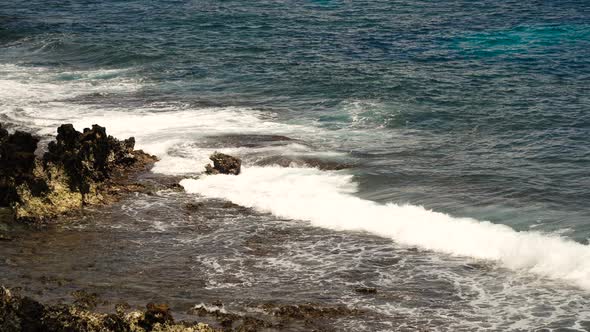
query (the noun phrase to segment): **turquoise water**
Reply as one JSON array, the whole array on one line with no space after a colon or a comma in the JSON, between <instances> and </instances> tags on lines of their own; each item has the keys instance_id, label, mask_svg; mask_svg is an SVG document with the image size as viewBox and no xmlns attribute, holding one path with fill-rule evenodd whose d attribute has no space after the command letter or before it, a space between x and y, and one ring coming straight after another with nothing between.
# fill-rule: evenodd
<instances>
[{"instance_id":1,"label":"turquoise water","mask_svg":"<svg viewBox=\"0 0 590 332\"><path fill-rule=\"evenodd\" d=\"M354 192L359 207L373 208L366 202L408 204L452 216L508 225L512 230L537 232L579 242L580 252L587 254L590 226L590 2L586 1L236 1L81 1L58 3L43 1L0 1L0 120L49 135L53 124L68 121L83 125L99 121L119 135L139 135L138 143L149 151L165 157L158 171L188 176L203 159L197 137L240 132L286 134L302 143L272 150L229 150L245 158L246 166L254 165L269 154L312 155L355 166L345 173L350 177L327 184L316 174L300 173L301 179L316 179L317 189L332 200L332 185ZM482 258L478 250L442 249L442 252ZM254 207L281 216L300 216L244 201ZM580 271L577 284L589 273L587 265L572 265ZM409 243L439 250L422 239ZM309 188L289 187L305 196ZM224 198L219 192L204 193L197 185L199 193ZM498 259L511 267L511 259ZM245 197L260 193L245 191ZM368 231L383 236L380 229ZM319 214L306 219L319 220Z\"/></svg>"}]
</instances>

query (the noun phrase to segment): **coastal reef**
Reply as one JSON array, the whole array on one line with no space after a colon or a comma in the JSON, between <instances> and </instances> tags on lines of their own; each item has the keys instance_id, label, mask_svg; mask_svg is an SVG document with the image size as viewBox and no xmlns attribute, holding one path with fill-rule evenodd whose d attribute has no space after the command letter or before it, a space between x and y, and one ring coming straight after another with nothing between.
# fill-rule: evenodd
<instances>
[{"instance_id":1,"label":"coastal reef","mask_svg":"<svg viewBox=\"0 0 590 332\"><path fill-rule=\"evenodd\" d=\"M121 141L108 135L105 128L98 125L94 125L79 132L70 124L61 125L57 130L57 138L48 144L45 153L37 154L39 138L29 133L18 131L11 134L0 125L0 207L10 207L17 221L45 222L65 214L80 210L83 206L107 203L115 197L118 192L132 189L132 184L127 180L130 175L147 169L158 159L139 150L134 150L135 142L134 137Z\"/></svg>"}]
</instances>

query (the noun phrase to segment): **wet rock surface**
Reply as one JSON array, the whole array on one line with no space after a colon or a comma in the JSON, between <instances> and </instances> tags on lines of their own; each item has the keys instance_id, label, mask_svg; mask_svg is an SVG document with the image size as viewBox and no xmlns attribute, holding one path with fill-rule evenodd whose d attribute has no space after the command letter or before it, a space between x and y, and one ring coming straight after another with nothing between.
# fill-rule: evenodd
<instances>
[{"instance_id":1,"label":"wet rock surface","mask_svg":"<svg viewBox=\"0 0 590 332\"><path fill-rule=\"evenodd\" d=\"M361 294L375 294L377 293L377 289L374 287L366 287L362 286L364 287L358 287L354 289L355 292Z\"/></svg>"},{"instance_id":2,"label":"wet rock surface","mask_svg":"<svg viewBox=\"0 0 590 332\"><path fill-rule=\"evenodd\" d=\"M363 310L351 309L345 306L340 306L330 307L312 303L304 303L306 304L292 305L284 305L266 304L262 306L262 309L270 313L274 316L284 319L323 319L359 315L363 313Z\"/></svg>"},{"instance_id":3,"label":"wet rock surface","mask_svg":"<svg viewBox=\"0 0 590 332\"><path fill-rule=\"evenodd\" d=\"M99 299L98 298L98 294L96 293L89 293L83 290L78 290L71 293L74 298L74 304L81 308L90 310L91 309L95 309L98 304Z\"/></svg>"},{"instance_id":4,"label":"wet rock surface","mask_svg":"<svg viewBox=\"0 0 590 332\"><path fill-rule=\"evenodd\" d=\"M146 306L147 310L144 314L143 318L139 320L139 325L148 331L153 329L156 324L170 325L174 325L174 320L171 314L169 306L166 304L158 304L150 303Z\"/></svg>"},{"instance_id":5,"label":"wet rock surface","mask_svg":"<svg viewBox=\"0 0 590 332\"><path fill-rule=\"evenodd\" d=\"M216 152L209 157L213 162L213 166L209 165L206 165L206 174L225 174L238 175L241 170L241 159L225 154Z\"/></svg>"},{"instance_id":6,"label":"wet rock surface","mask_svg":"<svg viewBox=\"0 0 590 332\"><path fill-rule=\"evenodd\" d=\"M42 182L36 180L33 170L35 166L35 153L39 139L28 133L20 131L11 134L0 125L0 206L8 206L19 199L17 189L21 185L25 184L36 192L41 192L47 189Z\"/></svg>"},{"instance_id":7,"label":"wet rock surface","mask_svg":"<svg viewBox=\"0 0 590 332\"><path fill-rule=\"evenodd\" d=\"M147 312L146 303L168 304L176 326L182 321L196 321L224 331L347 331L339 322L343 320L356 324L372 316L353 313L340 315L336 313L341 304L331 287L310 284L302 272L293 274L280 265L269 267L268 262L293 256L292 243L309 249L319 239L302 233L295 223L287 227L283 223L273 224L248 222L255 212L220 200L195 200L187 195L167 188L164 180L161 186L150 185L151 177L149 172L141 182L157 194L152 196L144 193L129 195L109 206L85 211L85 219L75 223L63 223L41 227L22 223L11 233L16 239L12 242L0 243L0 251L7 255L0 262L0 275L4 276L2 284L13 288L22 287L22 292L47 306L71 303L79 310L125 316L131 311ZM127 209L137 203L140 214ZM239 230L238 226L251 228L245 232ZM300 283L313 288L309 292ZM352 301L349 307L353 310L356 306ZM108 318L118 324L113 315ZM293 282L295 275L302 280ZM197 211L186 211L195 206ZM204 307L194 306L206 302Z\"/></svg>"},{"instance_id":8,"label":"wet rock surface","mask_svg":"<svg viewBox=\"0 0 590 332\"><path fill-rule=\"evenodd\" d=\"M208 319L217 323L225 331L231 331L235 330L240 331L258 331L272 327L274 325L267 321L247 315L243 315L227 312L221 303L216 303L209 307L202 305L198 305L189 311L189 313L196 315L205 319Z\"/></svg>"},{"instance_id":9,"label":"wet rock surface","mask_svg":"<svg viewBox=\"0 0 590 332\"><path fill-rule=\"evenodd\" d=\"M180 178L140 172L140 176L127 181L127 186L108 186L108 195L125 195L123 199L101 208L88 207L74 218L76 222L38 227L32 224L18 223L14 229L3 230L0 217L0 229L10 240L0 241L0 273L3 284L13 288L22 287L22 292L33 299L25 317L36 317L40 311L35 301L44 307L55 308L47 321L57 321L78 327L86 316L106 331L144 330L161 331L169 313L175 320L167 325L171 331L182 331L188 327L180 321L197 321L223 331L369 331L462 330L450 324L476 318L483 323L491 317L485 309L471 310L470 302L478 300L478 294L470 291L469 286L447 280L447 275L470 276L483 274L495 276L501 286L507 282L493 269L483 269L458 259L454 265L440 264L438 257L422 250L397 246L388 240L361 233L337 232L307 226L295 221L284 220L227 202L186 195L177 184ZM575 290L570 297L582 306L588 305L588 299ZM240 154L246 163L256 164L259 155ZM355 291L365 285L377 287L377 293ZM149 319L145 318L147 302L154 302ZM25 326L36 326L37 321L30 319L25 321ZM579 326L590 326L583 317ZM105 182L120 181L109 177Z\"/></svg>"},{"instance_id":10,"label":"wet rock surface","mask_svg":"<svg viewBox=\"0 0 590 332\"><path fill-rule=\"evenodd\" d=\"M46 152L39 158L35 154L40 139L29 133L17 131L10 135L0 124L0 207L9 207L13 209L16 219L21 221L44 222L79 209L83 206L109 202L118 191L134 191L133 185L126 179L130 174L146 169L156 161L155 157L138 150L134 150L135 140L131 138L121 141L106 134L106 128L96 125L79 132L70 124L65 124L58 127L56 140L49 143Z\"/></svg>"},{"instance_id":11,"label":"wet rock surface","mask_svg":"<svg viewBox=\"0 0 590 332\"><path fill-rule=\"evenodd\" d=\"M108 314L89 311L74 305L59 304L55 305L45 305L29 297L23 297L3 287L0 290L0 330L4 332L25 332L58 331L68 332L81 331L94 332L103 331L126 332L171 331L186 332L211 332L218 331L205 324L195 322L191 323L187 322L175 323L166 305L160 305L148 304L145 312L133 311L129 312L119 311L115 314Z\"/></svg>"},{"instance_id":12,"label":"wet rock surface","mask_svg":"<svg viewBox=\"0 0 590 332\"><path fill-rule=\"evenodd\" d=\"M236 313L226 310L220 301L216 301L210 305L197 305L188 311L192 320L175 322L172 311L168 305L151 303L147 304L144 310L130 310L129 304L117 304L114 313L99 312L78 301L81 297L86 299L90 298L92 302L98 301L98 296L81 291L74 292L74 304L44 304L31 297L20 295L20 290L0 287L0 330L4 332L37 331L105 331L124 332L173 331L183 332L244 331L280 331L284 330L331 331L329 320L363 315L363 311L342 306L333 307L310 303L291 305L268 303L257 306L257 314Z\"/></svg>"},{"instance_id":13,"label":"wet rock surface","mask_svg":"<svg viewBox=\"0 0 590 332\"><path fill-rule=\"evenodd\" d=\"M116 312L116 305L123 314L131 310L145 312L145 303L168 304L175 321L199 321L217 329L229 330L229 321L216 319L215 311L262 320L273 325L258 331L405 331L462 330L454 327L448 329L448 311L488 319L487 312L471 311L468 306L479 295L444 277L440 273L466 276L485 274L504 282L502 270L465 268L465 260L457 258L452 269L438 263L438 257L424 250L392 244L389 240L361 233L332 231L303 225L297 221L283 220L219 200L204 199L171 189L168 184L174 182L174 177L167 178L147 172L137 180L155 195L143 193L128 195L109 206L85 209L83 219L77 218L75 223L62 223L42 227L18 222L17 229L7 232L14 240L0 242L0 276L4 285L13 288L22 287L22 292L45 305L74 302L73 291L83 289L91 296L98 294L97 307L90 310L102 313ZM588 305L587 297L575 289L570 297L582 305ZM327 311L322 317L313 318L316 314L305 308L306 303ZM354 292L357 287L376 287L376 295ZM343 305L356 312L339 316L333 309ZM202 303L206 304L203 316L191 309ZM231 329L237 331L242 324L240 318L232 322ZM407 312L406 308L418 310L418 315ZM309 318L287 318L290 311L296 316Z\"/></svg>"},{"instance_id":14,"label":"wet rock surface","mask_svg":"<svg viewBox=\"0 0 590 332\"><path fill-rule=\"evenodd\" d=\"M342 306L324 306L320 304L308 303L303 304L289 305L273 303L267 303L257 306L256 309L264 313L256 315L240 314L229 312L223 307L223 303L214 303L210 306L198 305L189 311L191 314L195 314L200 317L212 319L225 331L271 331L290 330L327 331L331 330L327 321L345 317L351 317L364 314L362 310L352 309Z\"/></svg>"}]
</instances>

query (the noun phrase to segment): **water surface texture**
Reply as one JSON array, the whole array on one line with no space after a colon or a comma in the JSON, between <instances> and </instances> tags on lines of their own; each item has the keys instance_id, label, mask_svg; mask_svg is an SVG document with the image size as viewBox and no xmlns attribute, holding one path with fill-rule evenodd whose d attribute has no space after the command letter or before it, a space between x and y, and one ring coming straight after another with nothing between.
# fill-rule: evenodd
<instances>
[{"instance_id":1,"label":"water surface texture","mask_svg":"<svg viewBox=\"0 0 590 332\"><path fill-rule=\"evenodd\" d=\"M590 1L266 1L55 1L0 1L0 121L15 129L25 129L49 137L58 123L71 122L79 129L97 122L115 136L135 136L139 147L162 158L152 172L180 177L188 199L229 201L253 209L247 216L227 218L220 211L218 227L230 227L237 240L251 234L254 223L271 233L289 226L311 243L285 242L292 255L280 255L283 272L275 275L276 298L309 299L308 285L342 284L328 296L333 301L368 307L386 317L367 330L386 329L414 324L445 330L529 330L538 328L583 330L590 325L590 96ZM182 239L186 231L182 215L162 215L160 219L141 210L154 198L138 197L108 222L123 229L134 222L126 211L138 211L133 217L167 230L160 237L134 226L130 232L148 242L171 244L152 247L162 256L174 255L170 248L176 242L184 254L196 248ZM238 177L217 176L197 178L210 153L216 150L240 156L244 161L244 173ZM371 283L386 292L415 292L405 300L378 299L366 302L354 300L345 290L357 283ZM240 264L248 282L224 283L223 290L249 297L267 288L256 276L271 272ZM379 255L402 257L404 264L366 263ZM318 268L335 265L358 271L347 276ZM160 192L161 210L182 198ZM179 302L191 303L191 289L210 286L187 282L188 291ZM218 271L209 275L212 282L236 266L221 264ZM202 253L209 260L219 260L233 250ZM83 225L89 232L105 232L103 224L90 222ZM113 254L114 264L126 264L126 256ZM105 250L104 239L94 239L95 250ZM156 294L158 282L141 287ZM159 279L183 280L184 272ZM20 269L29 273L37 267L24 263ZM475 261L486 269L464 269ZM60 265L47 263L44 269L58 271ZM81 283L92 284L91 277L79 276ZM316 274L302 267L317 264ZM65 232L50 232L48 236L63 237ZM129 284L142 279L125 276ZM308 278L297 284L293 276Z\"/></svg>"}]
</instances>

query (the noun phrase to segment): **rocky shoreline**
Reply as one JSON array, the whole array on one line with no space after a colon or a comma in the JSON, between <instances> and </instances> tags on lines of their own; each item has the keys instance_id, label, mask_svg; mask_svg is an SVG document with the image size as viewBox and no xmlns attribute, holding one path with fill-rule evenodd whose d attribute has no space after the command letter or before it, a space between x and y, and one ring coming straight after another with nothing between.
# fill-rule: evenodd
<instances>
[{"instance_id":1,"label":"rocky shoreline","mask_svg":"<svg viewBox=\"0 0 590 332\"><path fill-rule=\"evenodd\" d=\"M256 308L264 314L254 315L247 315L229 312L223 306L221 302L197 305L188 312L192 317L198 317L198 321L176 321L169 306L165 304L148 303L143 310L131 310L127 303L116 303L114 313L97 312L96 307L100 299L96 293L89 294L83 291L77 291L72 294L75 300L72 304L44 304L28 296L21 295L18 289L12 290L0 286L0 330L4 332L37 331L73 332L77 331L100 332L112 331L117 332L231 332L279 331L289 329L311 331L331 331L326 325L326 321L365 314L363 310L351 309L344 306L328 307L311 303L287 305L272 303L264 304Z\"/></svg>"},{"instance_id":2,"label":"rocky shoreline","mask_svg":"<svg viewBox=\"0 0 590 332\"><path fill-rule=\"evenodd\" d=\"M45 148L38 146L39 138L29 133L17 131L11 134L0 125L0 207L9 208L13 211L13 216L17 221L38 223L49 222L61 216L76 213L85 206L110 203L123 193L141 190L141 187L129 180L135 175L148 170L154 164L157 158L142 151L134 149L135 141L133 137L121 141L107 134L105 128L98 125L94 125L79 132L70 124L61 125L57 130L56 140L49 143L44 154L37 155L37 151Z\"/></svg>"},{"instance_id":3,"label":"rocky shoreline","mask_svg":"<svg viewBox=\"0 0 590 332\"><path fill-rule=\"evenodd\" d=\"M11 134L0 125L0 213L0 221L10 217L13 224L45 226L71 220L78 220L99 210L87 208L111 205L132 193L150 196L160 190L178 191L182 189L175 178L158 177L154 179L148 171L158 158L135 149L133 137L122 141L107 135L105 127L95 125L80 132L67 123L58 128L56 139L46 147L39 146L40 139L29 133L18 131ZM124 302L114 306L104 304L97 294L79 290L72 292L73 302L38 300L28 287L20 288L12 282L11 289L0 287L0 330L9 332L26 331L127 331L131 332L158 331L279 331L284 330L329 331L330 321L362 315L362 311L340 305L334 306L315 303L288 303L260 302L252 307L253 313L231 312L219 301L195 306L181 315L197 321L176 321L168 304L147 303L144 310L134 310ZM241 159L215 152L211 157L214 165L206 165L204 173L239 175L241 167ZM201 203L187 203L186 211L209 209ZM16 242L11 232L4 234L0 228L0 241ZM75 280L58 281L61 287L75 287ZM231 203L222 203L223 208L235 208ZM7 259L6 264L13 264Z\"/></svg>"},{"instance_id":4,"label":"rocky shoreline","mask_svg":"<svg viewBox=\"0 0 590 332\"><path fill-rule=\"evenodd\" d=\"M124 307L117 308L117 312L112 314L93 312L88 309L92 301L92 296L87 294L78 304L68 305L64 304L54 305L45 305L29 297L19 295L3 287L0 290L0 330L5 332L36 331L113 331L143 332L147 331L162 332L166 331L203 332L212 332L216 330L202 323L175 322L167 305L149 303L144 312L136 311L125 312Z\"/></svg>"}]
</instances>

